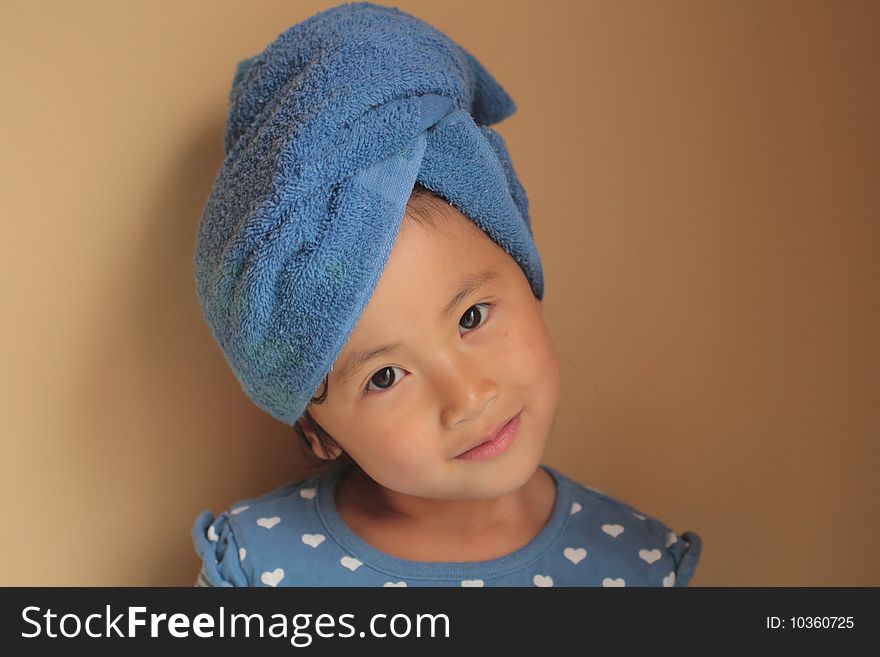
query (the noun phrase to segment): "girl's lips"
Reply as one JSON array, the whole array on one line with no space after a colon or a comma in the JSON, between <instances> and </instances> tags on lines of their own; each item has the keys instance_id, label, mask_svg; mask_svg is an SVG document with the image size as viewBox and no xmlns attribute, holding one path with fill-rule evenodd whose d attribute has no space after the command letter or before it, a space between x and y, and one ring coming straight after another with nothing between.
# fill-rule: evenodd
<instances>
[{"instance_id":1,"label":"girl's lips","mask_svg":"<svg viewBox=\"0 0 880 657\"><path fill-rule=\"evenodd\" d=\"M465 460L484 460L493 458L504 452L512 443L518 434L522 411L521 411L506 424L502 428L494 439L480 444L454 458Z\"/></svg>"}]
</instances>

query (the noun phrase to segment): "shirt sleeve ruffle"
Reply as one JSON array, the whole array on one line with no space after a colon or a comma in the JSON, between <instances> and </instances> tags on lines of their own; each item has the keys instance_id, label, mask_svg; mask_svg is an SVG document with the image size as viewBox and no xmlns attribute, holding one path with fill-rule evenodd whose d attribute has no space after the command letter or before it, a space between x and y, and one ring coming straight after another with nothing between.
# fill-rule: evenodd
<instances>
[{"instance_id":1,"label":"shirt sleeve ruffle","mask_svg":"<svg viewBox=\"0 0 880 657\"><path fill-rule=\"evenodd\" d=\"M210 512L204 511L197 518L191 531L195 550L202 560L202 565L195 586L222 587L245 587L250 585L247 577L241 566L239 555L239 547L229 522L228 513L223 513L215 519Z\"/></svg>"},{"instance_id":2,"label":"shirt sleeve ruffle","mask_svg":"<svg viewBox=\"0 0 880 657\"><path fill-rule=\"evenodd\" d=\"M674 587L686 587L693 576L701 555L702 541L699 535L694 532L685 532L677 536L677 540L666 548L668 553L672 558L675 564L675 578Z\"/></svg>"}]
</instances>

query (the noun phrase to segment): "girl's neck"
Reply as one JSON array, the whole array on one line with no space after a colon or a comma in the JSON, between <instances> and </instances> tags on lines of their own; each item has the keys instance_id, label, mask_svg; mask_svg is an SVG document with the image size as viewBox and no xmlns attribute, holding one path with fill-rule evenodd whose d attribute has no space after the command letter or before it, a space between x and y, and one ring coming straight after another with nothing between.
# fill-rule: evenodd
<instances>
[{"instance_id":1,"label":"girl's neck","mask_svg":"<svg viewBox=\"0 0 880 657\"><path fill-rule=\"evenodd\" d=\"M420 561L478 561L499 558L523 547L539 534L550 518L555 504L556 488L552 476L540 467L525 485L509 495L495 500L459 501L408 499L391 494L371 480L356 466L342 473L337 485L335 499L340 516L355 533L378 550L399 558Z\"/></svg>"}]
</instances>

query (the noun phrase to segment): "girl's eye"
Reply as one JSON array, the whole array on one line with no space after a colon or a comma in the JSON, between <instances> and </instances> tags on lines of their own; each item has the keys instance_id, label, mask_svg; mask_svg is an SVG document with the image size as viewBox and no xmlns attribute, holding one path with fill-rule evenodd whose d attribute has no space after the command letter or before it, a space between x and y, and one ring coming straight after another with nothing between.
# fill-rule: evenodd
<instances>
[{"instance_id":1,"label":"girl's eye","mask_svg":"<svg viewBox=\"0 0 880 657\"><path fill-rule=\"evenodd\" d=\"M489 303L481 303L470 307L461 318L459 325L466 329L471 330L484 323L485 320L481 321L479 320L480 314L475 313L474 310L481 307L485 307L485 315L488 316L489 309L493 305Z\"/></svg>"},{"instance_id":2,"label":"girl's eye","mask_svg":"<svg viewBox=\"0 0 880 657\"><path fill-rule=\"evenodd\" d=\"M366 389L366 391L371 392L369 385L375 382L379 387L378 391L388 390L396 379L393 375L393 371L396 370L403 371L402 369L391 366L386 366L373 375L368 382ZM391 371L392 375L387 374Z\"/></svg>"},{"instance_id":3,"label":"girl's eye","mask_svg":"<svg viewBox=\"0 0 880 657\"><path fill-rule=\"evenodd\" d=\"M493 304L489 303L481 303L470 307L461 318L459 322L459 326L469 331L479 327L484 324L488 315L489 311ZM401 368L390 366L386 366L374 374L369 380L365 389L366 392L380 392L391 388L398 378L393 375L395 370L403 372ZM474 310L485 306L485 310L480 313L474 312ZM371 389L370 384L375 384L378 389Z\"/></svg>"}]
</instances>

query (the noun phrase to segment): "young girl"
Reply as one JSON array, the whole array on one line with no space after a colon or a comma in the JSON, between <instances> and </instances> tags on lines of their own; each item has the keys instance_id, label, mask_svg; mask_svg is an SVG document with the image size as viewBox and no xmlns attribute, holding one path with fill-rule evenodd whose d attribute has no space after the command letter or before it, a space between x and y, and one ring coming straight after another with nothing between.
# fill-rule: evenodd
<instances>
[{"instance_id":1,"label":"young girl","mask_svg":"<svg viewBox=\"0 0 880 657\"><path fill-rule=\"evenodd\" d=\"M203 511L192 531L203 565L197 584L212 586L686 586L702 551L700 537L690 532L678 535L661 523L540 463L558 404L560 367L543 316L543 271L532 237L528 202L501 137L488 126L514 113L514 102L474 57L429 25L394 8L358 3L332 8L288 29L260 55L241 63L234 79L224 161L200 224L195 261L200 307L245 391L262 408L295 429L314 455L328 464L319 474L238 504L216 517Z\"/></svg>"}]
</instances>

